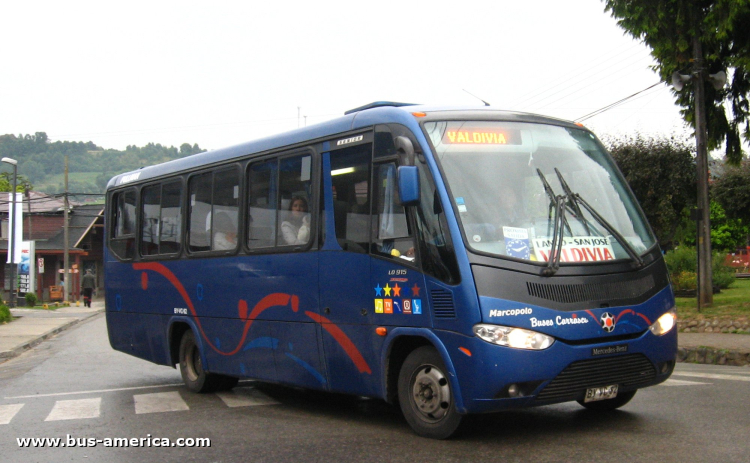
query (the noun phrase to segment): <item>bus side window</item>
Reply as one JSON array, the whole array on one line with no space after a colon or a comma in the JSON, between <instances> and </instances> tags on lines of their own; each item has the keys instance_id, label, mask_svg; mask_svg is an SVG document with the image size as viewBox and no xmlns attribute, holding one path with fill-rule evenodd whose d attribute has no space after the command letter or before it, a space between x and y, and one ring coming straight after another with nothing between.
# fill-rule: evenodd
<instances>
[{"instance_id":1,"label":"bus side window","mask_svg":"<svg viewBox=\"0 0 750 463\"><path fill-rule=\"evenodd\" d=\"M413 234L410 229L405 208L400 203L397 184L397 167L395 162L390 162L375 166L375 182L373 190L373 196L376 200L376 205L372 217L372 242L371 249L372 253L390 257L403 259L413 263L415 259L415 251Z\"/></svg>"},{"instance_id":2,"label":"bus side window","mask_svg":"<svg viewBox=\"0 0 750 463\"><path fill-rule=\"evenodd\" d=\"M131 259L135 256L135 252L136 208L136 193L135 189L129 189L124 191L116 193L113 197L113 205L112 218L113 224L110 242L110 247L113 253L118 257L122 259Z\"/></svg>"},{"instance_id":3,"label":"bus side window","mask_svg":"<svg viewBox=\"0 0 750 463\"><path fill-rule=\"evenodd\" d=\"M437 278L450 284L456 284L460 282L460 275L456 258L443 208L438 195L435 185L423 156L419 156L416 163L419 170L420 180L420 202L415 209L415 214L420 251L419 253L423 270Z\"/></svg>"},{"instance_id":4,"label":"bus side window","mask_svg":"<svg viewBox=\"0 0 750 463\"><path fill-rule=\"evenodd\" d=\"M145 256L159 254L159 248L160 207L161 203L161 184L143 187L141 197L141 235L140 240L141 246L141 255Z\"/></svg>"},{"instance_id":5,"label":"bus side window","mask_svg":"<svg viewBox=\"0 0 750 463\"><path fill-rule=\"evenodd\" d=\"M210 251L210 234L206 233L210 230L210 218L212 199L212 172L191 177L189 181L189 213L188 228L189 232L188 247L190 252Z\"/></svg>"},{"instance_id":6,"label":"bus side window","mask_svg":"<svg viewBox=\"0 0 750 463\"><path fill-rule=\"evenodd\" d=\"M239 177L237 168L219 171L214 174L211 221L211 225L207 232L211 239L211 251L224 251L235 250L237 246L238 216L239 204Z\"/></svg>"},{"instance_id":7,"label":"bus side window","mask_svg":"<svg viewBox=\"0 0 750 463\"><path fill-rule=\"evenodd\" d=\"M281 158L279 164L279 186L280 190L278 211L279 215L277 233L279 246L296 245L307 245L311 238L311 218L310 209L312 173L311 156L308 154Z\"/></svg>"},{"instance_id":8,"label":"bus side window","mask_svg":"<svg viewBox=\"0 0 750 463\"><path fill-rule=\"evenodd\" d=\"M370 184L370 168L372 143L365 144L334 151L331 156L331 166L332 188L334 211L334 221L337 241L344 250L353 252L366 253L369 246Z\"/></svg>"},{"instance_id":9,"label":"bus side window","mask_svg":"<svg viewBox=\"0 0 750 463\"><path fill-rule=\"evenodd\" d=\"M247 244L250 249L273 247L275 242L277 191L277 174L278 160L274 160L257 162L250 165L247 172L248 184L247 239Z\"/></svg>"},{"instance_id":10,"label":"bus side window","mask_svg":"<svg viewBox=\"0 0 750 463\"><path fill-rule=\"evenodd\" d=\"M160 254L172 254L180 252L182 217L182 183L179 181L164 184L162 188L161 203L160 228Z\"/></svg>"}]
</instances>

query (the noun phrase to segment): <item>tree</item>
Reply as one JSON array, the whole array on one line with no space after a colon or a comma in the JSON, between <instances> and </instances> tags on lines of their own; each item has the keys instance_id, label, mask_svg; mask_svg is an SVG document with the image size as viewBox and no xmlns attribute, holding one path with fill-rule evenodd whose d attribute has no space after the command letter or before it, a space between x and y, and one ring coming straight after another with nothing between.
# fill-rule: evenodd
<instances>
[{"instance_id":1,"label":"tree","mask_svg":"<svg viewBox=\"0 0 750 463\"><path fill-rule=\"evenodd\" d=\"M8 172L2 172L0 175L0 192L10 192L12 189L12 181L13 183L12 173ZM33 189L32 183L25 177L21 175L17 175L16 179L16 183L17 187L16 192L23 193L29 191Z\"/></svg>"},{"instance_id":2,"label":"tree","mask_svg":"<svg viewBox=\"0 0 750 463\"><path fill-rule=\"evenodd\" d=\"M750 92L750 27L750 0L604 0L605 8L625 31L651 48L651 53L658 63L654 67L664 82L670 83L672 74L677 71L683 74L692 74L695 39L702 50L704 74L726 72L731 79L728 85L718 91L709 85L705 88L706 117L708 132L708 149L717 149L726 141L726 160L732 164L738 164L742 160L741 137L750 142L750 102L747 97ZM682 107L683 118L695 129L694 82L687 82L685 91L680 92L673 90L677 104ZM725 100L731 104L731 119L726 116Z\"/></svg>"},{"instance_id":3,"label":"tree","mask_svg":"<svg viewBox=\"0 0 750 463\"><path fill-rule=\"evenodd\" d=\"M633 191L663 248L671 248L676 233L684 222L683 218L685 211L695 205L696 175L694 160L694 148L686 142L664 137L645 137L637 136L606 140L608 148Z\"/></svg>"},{"instance_id":4,"label":"tree","mask_svg":"<svg viewBox=\"0 0 750 463\"><path fill-rule=\"evenodd\" d=\"M750 21L750 0L604 0L607 10L617 19L620 26L637 39L643 40L651 49L651 54L657 61L656 69L663 81L670 82L672 73L689 74L688 91L680 92L674 89L677 102L682 108L683 117L695 130L697 153L697 208L700 218L698 225L699 303L711 304L714 300L711 288L711 267L710 204L708 194L708 168L707 152L726 141L726 158L729 163L738 164L742 157L740 131L746 140L750 140L749 106L747 97L750 90L750 37L746 26ZM730 87L723 85L718 90L704 84L710 74L732 71ZM732 120L728 120L723 103L728 99L732 104Z\"/></svg>"},{"instance_id":5,"label":"tree","mask_svg":"<svg viewBox=\"0 0 750 463\"><path fill-rule=\"evenodd\" d=\"M745 161L740 166L734 167L727 167L722 176L713 181L712 188L712 193L714 198L723 208L728 218L739 219L746 224L750 224L750 161Z\"/></svg>"},{"instance_id":6,"label":"tree","mask_svg":"<svg viewBox=\"0 0 750 463\"><path fill-rule=\"evenodd\" d=\"M720 252L732 252L741 247L746 247L749 230L748 226L740 219L729 217L719 202L715 201L711 201L710 207L712 250ZM675 237L675 241L682 245L696 247L696 225L687 214L683 218L683 225L680 229Z\"/></svg>"}]
</instances>

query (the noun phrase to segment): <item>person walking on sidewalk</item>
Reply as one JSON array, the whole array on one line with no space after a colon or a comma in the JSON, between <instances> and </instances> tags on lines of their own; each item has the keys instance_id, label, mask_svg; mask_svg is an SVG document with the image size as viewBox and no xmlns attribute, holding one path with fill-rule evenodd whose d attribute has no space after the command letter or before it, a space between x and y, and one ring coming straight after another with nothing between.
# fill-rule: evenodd
<instances>
[{"instance_id":1,"label":"person walking on sidewalk","mask_svg":"<svg viewBox=\"0 0 750 463\"><path fill-rule=\"evenodd\" d=\"M93 292L96 287L96 278L93 274L91 269L87 269L85 274L82 279L82 290L85 307L91 307L91 303Z\"/></svg>"}]
</instances>

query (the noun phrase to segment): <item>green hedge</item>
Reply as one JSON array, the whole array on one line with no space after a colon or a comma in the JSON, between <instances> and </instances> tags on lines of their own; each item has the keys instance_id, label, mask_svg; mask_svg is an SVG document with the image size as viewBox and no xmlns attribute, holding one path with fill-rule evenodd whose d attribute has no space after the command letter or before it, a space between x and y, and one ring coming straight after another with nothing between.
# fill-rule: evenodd
<instances>
[{"instance_id":1,"label":"green hedge","mask_svg":"<svg viewBox=\"0 0 750 463\"><path fill-rule=\"evenodd\" d=\"M8 306L4 304L0 304L0 323L4 323L9 322L12 320L12 316L10 310Z\"/></svg>"},{"instance_id":2,"label":"green hedge","mask_svg":"<svg viewBox=\"0 0 750 463\"><path fill-rule=\"evenodd\" d=\"M675 289L696 289L697 283L692 283L697 271L697 256L696 249L692 247L680 247L665 254L665 260L671 276ZM713 252L712 259L713 281L713 285L722 289L728 288L735 280L734 270L725 264L725 255L719 252ZM691 283L693 286L689 287Z\"/></svg>"}]
</instances>

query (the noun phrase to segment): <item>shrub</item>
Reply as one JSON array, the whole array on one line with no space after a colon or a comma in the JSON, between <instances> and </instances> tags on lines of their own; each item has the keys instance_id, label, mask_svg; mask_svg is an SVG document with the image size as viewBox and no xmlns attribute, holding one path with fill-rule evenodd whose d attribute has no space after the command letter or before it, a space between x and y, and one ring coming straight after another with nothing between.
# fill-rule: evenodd
<instances>
[{"instance_id":1,"label":"shrub","mask_svg":"<svg viewBox=\"0 0 750 463\"><path fill-rule=\"evenodd\" d=\"M672 276L677 275L683 272L691 272L695 273L697 269L697 256L695 248L681 246L673 250L667 252L664 257L669 271Z\"/></svg>"},{"instance_id":2,"label":"shrub","mask_svg":"<svg viewBox=\"0 0 750 463\"><path fill-rule=\"evenodd\" d=\"M4 323L9 322L12 320L12 316L10 310L7 305L4 304L0 304L0 323Z\"/></svg>"},{"instance_id":3,"label":"shrub","mask_svg":"<svg viewBox=\"0 0 750 463\"><path fill-rule=\"evenodd\" d=\"M713 286L717 286L721 289L725 289L735 282L736 277L734 269L725 264L725 255L717 252L714 252L712 260Z\"/></svg>"},{"instance_id":4,"label":"shrub","mask_svg":"<svg viewBox=\"0 0 750 463\"><path fill-rule=\"evenodd\" d=\"M695 282L693 288L678 288L674 281L683 278L687 278L686 282L690 280L689 275L679 276L682 274L693 274L692 280L695 280L695 275L697 272L697 255L695 247L680 247L665 253L665 260L671 277L676 289L696 289ZM725 255L717 251L712 253L712 269L713 277L712 282L713 286L725 289L729 287L735 280L734 270L725 264Z\"/></svg>"},{"instance_id":5,"label":"shrub","mask_svg":"<svg viewBox=\"0 0 750 463\"><path fill-rule=\"evenodd\" d=\"M697 286L697 275L695 272L686 271L671 275L672 283L674 291L689 291L696 290Z\"/></svg>"},{"instance_id":6,"label":"shrub","mask_svg":"<svg viewBox=\"0 0 750 463\"><path fill-rule=\"evenodd\" d=\"M37 297L34 293L30 292L26 292L25 297L26 303L28 307L33 307L35 306L37 301Z\"/></svg>"}]
</instances>

